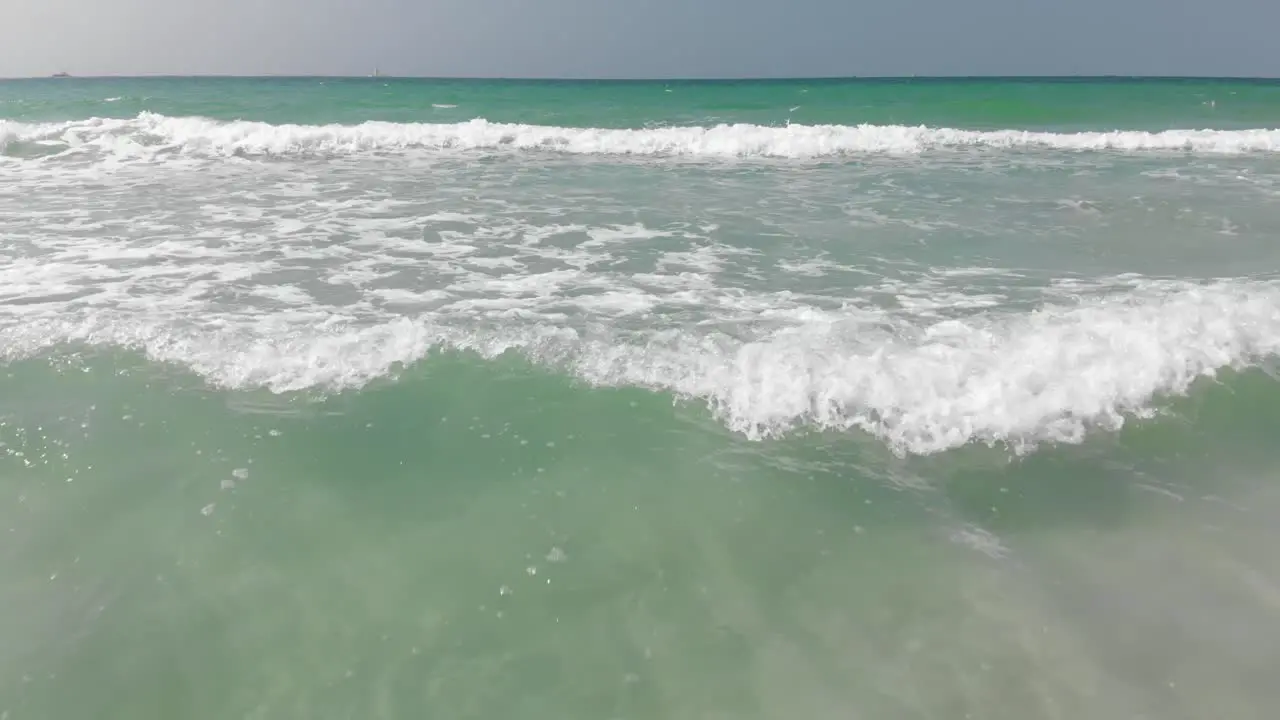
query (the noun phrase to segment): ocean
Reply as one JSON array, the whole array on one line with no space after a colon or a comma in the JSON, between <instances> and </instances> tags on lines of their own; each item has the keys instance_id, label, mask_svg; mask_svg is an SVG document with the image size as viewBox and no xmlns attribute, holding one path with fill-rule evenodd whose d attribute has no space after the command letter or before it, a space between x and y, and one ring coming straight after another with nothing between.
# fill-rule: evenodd
<instances>
[{"instance_id":1,"label":"ocean","mask_svg":"<svg viewBox=\"0 0 1280 720\"><path fill-rule=\"evenodd\" d=\"M1280 82L1197 79L967 79L621 82L414 80L379 78L48 79L0 81L0 719L206 719L847 720L1272 719L1280 690Z\"/></svg>"}]
</instances>

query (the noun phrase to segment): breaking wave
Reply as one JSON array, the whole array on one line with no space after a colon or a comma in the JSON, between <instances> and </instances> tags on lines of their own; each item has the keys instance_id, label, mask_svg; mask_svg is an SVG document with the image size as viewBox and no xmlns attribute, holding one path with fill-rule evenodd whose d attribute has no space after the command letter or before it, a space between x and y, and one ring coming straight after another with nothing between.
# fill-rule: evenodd
<instances>
[{"instance_id":1,"label":"breaking wave","mask_svg":"<svg viewBox=\"0 0 1280 720\"><path fill-rule=\"evenodd\" d=\"M352 389L391 375L439 350L471 351L489 359L514 351L536 363L565 372L592 386L646 388L705 402L730 429L759 440L800 428L865 431L902 453L933 454L976 442L1029 449L1043 442L1081 442L1090 429L1117 430L1131 417L1149 414L1159 397L1186 393L1195 381L1229 368L1268 367L1280 353L1280 285L1270 281L1223 281L1211 284L1157 283L1072 304L1046 305L1031 313L997 312L944 322L900 322L887 334L834 317L804 323L750 342L684 330L614 338L547 324L479 327L475 322L449 322L437 315L397 318L362 326L284 320L238 326L228 318L212 319L202 328L115 312L16 324L0 329L7 358L29 357L69 343L133 349L156 361L177 363L197 372L213 385L237 389L266 388L279 392Z\"/></svg>"},{"instance_id":2,"label":"breaking wave","mask_svg":"<svg viewBox=\"0 0 1280 720\"><path fill-rule=\"evenodd\" d=\"M413 150L428 151L542 151L586 155L673 156L720 158L818 158L880 153L904 154L963 149L1013 149L1073 151L1157 151L1208 154L1270 153L1280 151L1280 129L1128 131L1060 133L1013 130L979 131L943 128L867 125L802 125L768 126L745 124L637 129L584 128L495 123L480 119L451 124L367 122L356 125L296 125L143 114L127 119L96 118L66 122L35 124L0 121L0 154L15 155L14 149L34 145L45 148L44 155L81 151L136 154L141 151L204 155L332 155Z\"/></svg>"}]
</instances>

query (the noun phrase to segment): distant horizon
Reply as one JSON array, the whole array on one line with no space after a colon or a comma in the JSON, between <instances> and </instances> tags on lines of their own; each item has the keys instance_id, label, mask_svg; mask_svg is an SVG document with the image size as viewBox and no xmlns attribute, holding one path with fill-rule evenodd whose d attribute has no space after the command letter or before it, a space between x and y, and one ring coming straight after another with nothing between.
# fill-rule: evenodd
<instances>
[{"instance_id":1,"label":"distant horizon","mask_svg":"<svg viewBox=\"0 0 1280 720\"><path fill-rule=\"evenodd\" d=\"M1280 81L1278 75L1094 74L1017 74L883 75L719 76L627 76L607 77L573 76L435 75L391 74L328 74L270 73L256 74L212 73L78 74L60 71L46 75L0 76L3 81L66 79L91 80L191 79L369 79L394 80L558 82L642 83L663 82L760 82L829 81L870 80L874 81L933 80L948 80L1088 81L1093 80L1217 80L1240 81Z\"/></svg>"}]
</instances>

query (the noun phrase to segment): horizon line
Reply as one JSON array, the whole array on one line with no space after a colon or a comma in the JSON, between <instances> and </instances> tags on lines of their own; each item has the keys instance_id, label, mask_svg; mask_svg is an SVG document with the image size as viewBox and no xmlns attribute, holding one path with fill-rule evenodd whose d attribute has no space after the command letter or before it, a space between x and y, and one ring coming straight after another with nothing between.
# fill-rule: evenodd
<instances>
[{"instance_id":1,"label":"horizon line","mask_svg":"<svg viewBox=\"0 0 1280 720\"><path fill-rule=\"evenodd\" d=\"M737 82L870 81L1005 80L1036 81L1141 80L1196 80L1271 81L1280 80L1280 76L1260 75L1249 76L1211 75L1066 74L1062 75L1005 74L969 75L825 75L803 76L733 76L617 77L459 75L397 75L305 74L283 73L241 74L206 73L188 74L155 73L133 74L71 75L59 73L49 75L17 76L0 76L0 80L63 80L198 79L322 79L351 80L356 79L454 81L643 83L670 82Z\"/></svg>"}]
</instances>

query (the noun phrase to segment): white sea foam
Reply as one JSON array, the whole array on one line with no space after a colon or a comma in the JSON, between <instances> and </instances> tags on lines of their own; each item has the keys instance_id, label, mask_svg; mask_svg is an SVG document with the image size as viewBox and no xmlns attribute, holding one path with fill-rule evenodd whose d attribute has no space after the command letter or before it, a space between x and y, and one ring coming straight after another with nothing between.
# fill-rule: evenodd
<instances>
[{"instance_id":1,"label":"white sea foam","mask_svg":"<svg viewBox=\"0 0 1280 720\"><path fill-rule=\"evenodd\" d=\"M1164 159L1216 180L1189 196L1168 193L1168 178L1107 176L1097 189L1054 168L1031 183L980 157L934 163L769 164L740 173L601 166L519 154L492 162L434 160L438 147L544 147L568 151L781 154L943 147L950 131L898 128L691 128L626 131L462 125L272 126L144 115L134 119L44 125L0 124L8 142L57 144L72 163L23 148L0 164L0 358L29 358L74 343L135 349L227 387L334 391L362 387L439 348L470 349L489 357L510 350L590 384L642 387L706 403L729 428L756 439L806 428L868 431L902 452L930 453L973 442L1077 441L1092 427L1112 428L1220 368L1272 364L1280 339L1280 279L1237 275L1274 269L1268 206L1242 194L1236 163L1262 178L1272 162L1220 163ZM1256 133L1125 134L1138 149L1193 137L1209 153L1270 135ZM1228 253L1211 248L1190 218L1203 212L1216 232L1224 201L1242 229ZM1082 232L1055 199L1086 200L1102 212ZM225 153L294 152L296 162L256 162ZM1016 134L969 133L966 142L1009 147ZM1051 135L1053 148L1088 147L1087 136ZM1158 282L1127 270L1201 278ZM1103 162L1083 156L1059 163L1092 170ZM373 152L311 163L308 154ZM419 149L387 158L376 153L398 147ZM1012 196L1027 207L984 202Z\"/></svg>"},{"instance_id":2,"label":"white sea foam","mask_svg":"<svg viewBox=\"0 0 1280 720\"><path fill-rule=\"evenodd\" d=\"M1280 129L1128 131L1059 133L1014 130L976 131L945 128L863 125L807 125L763 126L746 124L636 129L582 128L495 123L480 119L450 124L368 122L357 125L276 125L258 122L214 120L143 113L132 119L95 118L81 121L35 124L0 121L0 152L13 143L47 143L73 150L95 149L104 153L136 155L141 149L201 155L326 155L413 150L481 150L542 151L590 155L804 158L881 153L911 154L929 151L970 148L1078 151L1158 151L1212 154L1269 153L1280 151Z\"/></svg>"},{"instance_id":3,"label":"white sea foam","mask_svg":"<svg viewBox=\"0 0 1280 720\"><path fill-rule=\"evenodd\" d=\"M1280 283L1257 281L1225 281L1209 284L1129 280L1132 289L1069 304L1043 306L1032 314L987 311L962 321L929 322L874 314L807 313L807 319L748 341L689 329L614 336L541 322L511 322L482 329L474 323L451 322L440 312L359 326L342 321L324 323L305 313L237 321L227 317L195 328L110 311L76 319L52 318L0 329L5 355L19 358L68 342L136 348L155 360L184 364L217 385L237 388L266 387L279 392L360 387L440 348L470 350L491 358L511 350L600 386L641 386L706 402L730 428L756 439L803 427L866 430L903 453L936 453L972 442L1001 443L1024 450L1044 441L1080 442L1089 428L1118 429L1131 414L1143 414L1159 396L1184 393L1195 380L1222 370L1270 362L1280 351ZM626 308L635 300L607 299L610 307Z\"/></svg>"}]
</instances>

